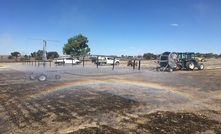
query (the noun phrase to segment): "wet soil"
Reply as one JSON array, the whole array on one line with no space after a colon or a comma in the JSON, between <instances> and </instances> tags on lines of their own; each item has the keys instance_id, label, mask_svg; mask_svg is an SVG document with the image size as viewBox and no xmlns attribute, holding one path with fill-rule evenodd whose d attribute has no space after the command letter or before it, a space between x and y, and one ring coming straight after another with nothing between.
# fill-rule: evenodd
<instances>
[{"instance_id":1,"label":"wet soil","mask_svg":"<svg viewBox=\"0 0 221 134\"><path fill-rule=\"evenodd\" d=\"M32 81L27 78L27 73L23 71L19 71L14 69L1 67L0 78L0 133L6 134L17 133L36 133L79 134L105 134L150 133L162 134L171 133L181 134L186 133L190 134L201 133L213 133L217 134L221 133L221 87L220 83L221 77L220 70L207 70L201 73L197 71L191 72L180 72L172 73L162 72L158 73L150 71L129 71L121 70L111 71L99 70L93 74L90 69L84 69L76 68L71 70L67 70L60 80L53 79L49 79L45 82ZM155 93L153 87L145 87L137 85L127 85L130 83L103 84L102 82L113 79L117 81L125 80L145 83L150 83L171 89L167 91L158 89ZM101 82L88 85L81 84L77 86L65 88L51 92L48 90L74 81L79 82L84 81L87 79L93 79ZM184 98L173 92L185 93L189 98Z\"/></svg>"}]
</instances>

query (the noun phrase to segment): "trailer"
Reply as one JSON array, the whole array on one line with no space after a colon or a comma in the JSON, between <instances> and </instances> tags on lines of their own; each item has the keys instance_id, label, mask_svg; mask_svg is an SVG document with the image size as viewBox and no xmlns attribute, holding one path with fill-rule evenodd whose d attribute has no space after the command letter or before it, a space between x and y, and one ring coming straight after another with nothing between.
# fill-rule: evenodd
<instances>
[{"instance_id":1,"label":"trailer","mask_svg":"<svg viewBox=\"0 0 221 134\"><path fill-rule=\"evenodd\" d=\"M156 69L157 71L161 70L159 71L167 71L172 72L176 67L177 69L176 61L177 63L177 54L174 52L166 52L162 53L158 62L159 65Z\"/></svg>"},{"instance_id":2,"label":"trailer","mask_svg":"<svg viewBox=\"0 0 221 134\"><path fill-rule=\"evenodd\" d=\"M45 81L49 78L51 78L60 79L61 77L60 72L59 71L51 70L46 70L48 71L45 70L43 71L38 71L32 72L27 75L29 75L29 79L31 80L35 80L36 79L41 82Z\"/></svg>"}]
</instances>

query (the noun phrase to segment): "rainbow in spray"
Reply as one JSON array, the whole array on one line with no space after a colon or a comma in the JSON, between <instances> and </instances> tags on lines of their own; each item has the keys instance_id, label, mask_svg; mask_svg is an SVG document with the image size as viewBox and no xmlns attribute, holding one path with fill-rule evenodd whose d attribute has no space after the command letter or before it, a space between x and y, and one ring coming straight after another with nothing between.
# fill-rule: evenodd
<instances>
[{"instance_id":1,"label":"rainbow in spray","mask_svg":"<svg viewBox=\"0 0 221 134\"><path fill-rule=\"evenodd\" d=\"M191 95L177 90L176 88L170 87L164 85L152 83L139 81L130 80L114 79L107 79L103 80L90 80L70 82L68 83L56 86L48 87L50 88L43 89L37 93L32 95L29 97L27 98L32 99L37 98L50 94L64 90L72 90L77 88L78 87L89 86L101 84L115 84L126 85L137 86L139 89L139 85L141 87L145 87L148 89L152 88L153 89L165 91L170 92L183 97L189 100L192 100L193 98Z\"/></svg>"}]
</instances>

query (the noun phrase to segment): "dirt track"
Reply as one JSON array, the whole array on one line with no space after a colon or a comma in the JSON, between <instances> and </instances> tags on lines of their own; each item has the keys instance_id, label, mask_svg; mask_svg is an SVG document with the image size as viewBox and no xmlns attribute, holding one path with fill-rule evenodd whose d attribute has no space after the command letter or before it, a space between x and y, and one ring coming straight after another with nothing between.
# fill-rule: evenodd
<instances>
[{"instance_id":1,"label":"dirt track","mask_svg":"<svg viewBox=\"0 0 221 134\"><path fill-rule=\"evenodd\" d=\"M45 82L32 81L28 79L28 73L36 70L40 71L40 69L29 65L6 65L8 66L1 65L0 70L0 80L1 84L0 89L0 133L62 133L78 134L99 133L104 133L108 134L117 133L196 133L221 133L221 70L216 68L211 68L201 71L179 71L171 73L165 72L156 72L150 66L140 71L133 70L129 67L116 67L114 71L109 67L101 67L87 66L63 67L51 68L48 70L60 70L62 78L58 80L51 77Z\"/></svg>"}]
</instances>

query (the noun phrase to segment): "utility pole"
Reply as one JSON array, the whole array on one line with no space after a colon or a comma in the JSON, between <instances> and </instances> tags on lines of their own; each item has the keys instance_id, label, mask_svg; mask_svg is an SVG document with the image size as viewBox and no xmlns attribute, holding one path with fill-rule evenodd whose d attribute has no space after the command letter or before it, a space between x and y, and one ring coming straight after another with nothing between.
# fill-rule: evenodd
<instances>
[{"instance_id":1,"label":"utility pole","mask_svg":"<svg viewBox=\"0 0 221 134\"><path fill-rule=\"evenodd\" d=\"M47 60L46 53L46 42L47 41L43 40L43 53L42 60L45 61Z\"/></svg>"},{"instance_id":2,"label":"utility pole","mask_svg":"<svg viewBox=\"0 0 221 134\"><path fill-rule=\"evenodd\" d=\"M45 67L45 61L47 61L46 51L46 47L47 41L56 42L61 42L57 40L50 40L35 38L28 38L26 39L33 40L39 40L43 41L43 51L42 60L44 63L43 64Z\"/></svg>"}]
</instances>

